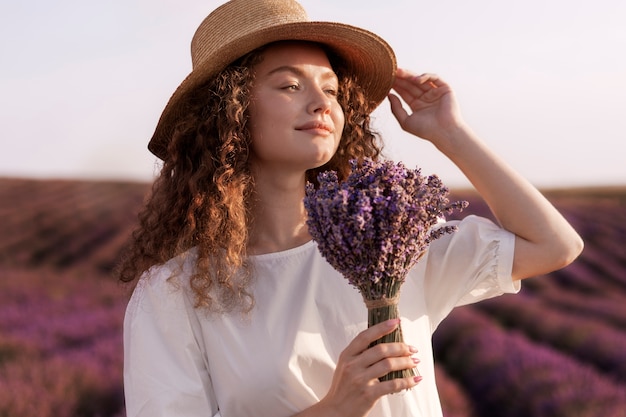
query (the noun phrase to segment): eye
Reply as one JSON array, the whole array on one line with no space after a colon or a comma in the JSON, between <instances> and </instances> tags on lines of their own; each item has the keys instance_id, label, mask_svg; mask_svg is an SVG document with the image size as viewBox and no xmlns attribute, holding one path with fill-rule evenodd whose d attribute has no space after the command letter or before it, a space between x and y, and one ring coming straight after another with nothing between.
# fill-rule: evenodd
<instances>
[{"instance_id":1,"label":"eye","mask_svg":"<svg viewBox=\"0 0 626 417\"><path fill-rule=\"evenodd\" d=\"M282 87L281 89L289 91L295 91L299 90L299 85L294 83Z\"/></svg>"},{"instance_id":2,"label":"eye","mask_svg":"<svg viewBox=\"0 0 626 417\"><path fill-rule=\"evenodd\" d=\"M338 92L336 88L331 88L333 87L323 90L329 95L335 97L338 95Z\"/></svg>"},{"instance_id":3,"label":"eye","mask_svg":"<svg viewBox=\"0 0 626 417\"><path fill-rule=\"evenodd\" d=\"M325 94L332 97L337 97L339 88L336 82L328 82L320 85Z\"/></svg>"}]
</instances>

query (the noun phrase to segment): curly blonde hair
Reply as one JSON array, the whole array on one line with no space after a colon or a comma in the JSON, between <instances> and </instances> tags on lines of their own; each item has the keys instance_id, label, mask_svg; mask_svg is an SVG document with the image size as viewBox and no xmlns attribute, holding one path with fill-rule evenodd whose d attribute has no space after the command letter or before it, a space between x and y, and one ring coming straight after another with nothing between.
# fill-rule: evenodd
<instances>
[{"instance_id":1,"label":"curly blonde hair","mask_svg":"<svg viewBox=\"0 0 626 417\"><path fill-rule=\"evenodd\" d=\"M249 169L250 137L247 114L250 88L254 80L251 67L261 60L264 48L259 48L229 66L192 94L186 102L186 115L177 125L170 142L160 175L154 182L151 192L139 217L139 227L133 232L130 244L118 269L120 281L135 284L140 275L152 266L162 264L192 248L196 248L197 258L194 272L190 279L190 286L195 297L195 306L217 311L226 311L236 307L249 311L254 306L254 299L248 290L251 275L246 261L251 197L254 190L254 182ZM366 97L358 82L345 68L337 57L327 51L332 66L339 78L338 100L345 114L345 126L338 150L327 164L307 172L307 180L316 183L318 172L331 169L337 171L340 178L346 178L350 169L349 160L367 157L377 159L381 151L381 145L377 134L370 129L370 114L375 106Z\"/></svg>"}]
</instances>

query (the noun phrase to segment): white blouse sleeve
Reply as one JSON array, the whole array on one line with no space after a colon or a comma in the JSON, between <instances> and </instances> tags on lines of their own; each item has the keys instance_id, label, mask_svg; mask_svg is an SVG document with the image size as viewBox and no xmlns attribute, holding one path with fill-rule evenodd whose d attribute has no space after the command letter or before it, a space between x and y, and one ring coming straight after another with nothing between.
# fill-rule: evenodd
<instances>
[{"instance_id":1,"label":"white blouse sleeve","mask_svg":"<svg viewBox=\"0 0 626 417\"><path fill-rule=\"evenodd\" d=\"M181 286L167 281L171 274L167 265L154 268L141 278L132 296L127 308L124 323L124 381L127 413L128 417L182 417L215 416L219 414L201 338L194 335L194 329L197 325L197 319L192 306Z\"/></svg>"},{"instance_id":2,"label":"white blouse sleeve","mask_svg":"<svg viewBox=\"0 0 626 417\"><path fill-rule=\"evenodd\" d=\"M446 225L457 225L458 231L445 235L431 243L425 262L424 294L431 321L431 327L433 331L454 307L479 301L507 293L517 293L520 288L520 282L512 280L512 269L514 250L515 235L501 228L486 218L469 216L460 221L451 221Z\"/></svg>"}]
</instances>

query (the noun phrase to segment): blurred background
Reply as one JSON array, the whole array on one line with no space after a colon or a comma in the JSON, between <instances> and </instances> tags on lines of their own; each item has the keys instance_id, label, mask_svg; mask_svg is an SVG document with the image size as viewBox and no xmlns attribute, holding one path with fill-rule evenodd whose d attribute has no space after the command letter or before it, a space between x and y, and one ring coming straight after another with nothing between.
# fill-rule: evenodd
<instances>
[{"instance_id":1,"label":"blurred background","mask_svg":"<svg viewBox=\"0 0 626 417\"><path fill-rule=\"evenodd\" d=\"M623 416L626 409L626 177L626 107L626 3L619 0L564 0L513 2L444 0L440 2L347 0L301 0L312 19L347 22L379 33L395 48L399 65L417 72L437 72L455 88L465 117L484 140L548 196L582 234L587 244L582 257L570 267L544 277L525 281L521 295L501 298L459 309L442 324L435 337L438 382L446 416ZM221 1L175 0L87 2L68 0L0 1L0 263L0 416L123 416L121 326L129 290L118 284L112 272L159 164L145 148L166 101L191 68L188 44L198 24ZM457 197L471 200L470 213L490 216L482 201L473 194L461 173L429 144L400 131L384 102L375 114L374 124L386 141L386 155L440 176Z\"/></svg>"},{"instance_id":2,"label":"blurred background","mask_svg":"<svg viewBox=\"0 0 626 417\"><path fill-rule=\"evenodd\" d=\"M302 0L312 20L336 20L363 27L383 36L396 51L399 65L419 73L430 72L438 73L456 89L466 119L484 139L536 185L549 187L620 184L626 181L626 169L622 163L626 145L626 120L623 116L626 93L626 25L626 3L619 0L599 0L500 2L493 0L420 2L413 0L376 1L366 0ZM199 23L221 1L187 0L182 3L175 0L87 2L72 0L6 2L0 2L0 121L3 149L0 153L0 175L151 180L156 160L144 148L170 95L191 69L189 43ZM429 145L402 133L390 115L387 103L382 103L374 122L387 141L389 155L440 175L451 186L467 185L461 174Z\"/></svg>"}]
</instances>

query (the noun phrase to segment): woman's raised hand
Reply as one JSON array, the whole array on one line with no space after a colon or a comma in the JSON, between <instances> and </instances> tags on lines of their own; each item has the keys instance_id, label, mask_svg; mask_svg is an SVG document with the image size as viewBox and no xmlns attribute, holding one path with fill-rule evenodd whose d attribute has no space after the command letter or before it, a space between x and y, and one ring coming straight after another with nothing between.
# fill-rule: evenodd
<instances>
[{"instance_id":1,"label":"woman's raised hand","mask_svg":"<svg viewBox=\"0 0 626 417\"><path fill-rule=\"evenodd\" d=\"M486 202L502 227L516 235L512 274L514 280L545 274L568 265L579 255L583 247L581 238L568 222L538 190L489 148L486 143L479 139L463 121L453 92L447 83L432 74L415 75L399 68L393 88L398 95L389 94L392 111L404 130L431 142L461 170ZM410 112L403 107L400 98L409 106Z\"/></svg>"},{"instance_id":2,"label":"woman's raised hand","mask_svg":"<svg viewBox=\"0 0 626 417\"><path fill-rule=\"evenodd\" d=\"M417 75L399 68L394 82L393 89L397 94L389 94L392 112L404 130L415 135L432 142L437 146L447 145L441 141L449 140L456 135L457 130L464 126L455 96L450 86L434 74L427 74ZM408 105L410 113L403 107L398 96Z\"/></svg>"},{"instance_id":3,"label":"woman's raised hand","mask_svg":"<svg viewBox=\"0 0 626 417\"><path fill-rule=\"evenodd\" d=\"M371 327L357 335L340 355L329 392L320 402L319 406L323 408L325 416L361 417L366 415L372 408L378 399L385 395L402 391L413 387L421 381L421 377L402 378L381 382L377 379L392 371L413 368L420 362L412 357L418 350L404 343L382 343L369 348L370 344L383 336L392 332L399 324L399 319L384 322Z\"/></svg>"}]
</instances>

